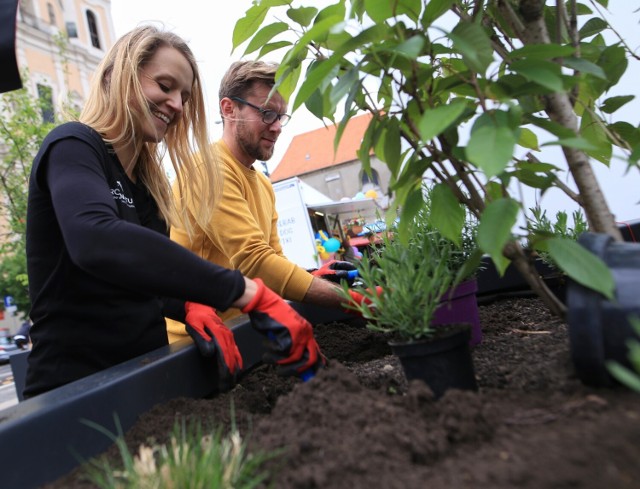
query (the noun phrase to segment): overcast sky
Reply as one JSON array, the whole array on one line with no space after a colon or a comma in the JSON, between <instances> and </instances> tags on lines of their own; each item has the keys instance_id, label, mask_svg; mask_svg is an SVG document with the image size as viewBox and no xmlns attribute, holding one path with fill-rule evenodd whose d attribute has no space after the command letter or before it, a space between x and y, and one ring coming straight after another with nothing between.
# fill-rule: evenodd
<instances>
[{"instance_id":1,"label":"overcast sky","mask_svg":"<svg viewBox=\"0 0 640 489\"><path fill-rule=\"evenodd\" d=\"M217 89L223 74L231 62L241 58L242 51L231 52L233 27L237 21L251 5L251 0L236 0L224 2L224 8L208 0L111 0L111 8L116 35L120 36L143 21L160 21L188 41L198 60L205 88L205 96L209 102L209 119L219 120L217 109ZM640 174L636 169L625 176L626 163L613 159L610 170L595 162L596 172L612 210L618 221L640 220ZM634 51L640 54L640 12L634 12L638 7L638 2L626 0L610 0L610 14L605 14ZM293 136L321 127L323 123L301 108L294 113L291 121L283 131L269 165L271 170L279 163ZM640 61L631 62L623 81L612 95L639 95ZM557 210L572 210L572 204L563 199L559 193L550 192L542 201L543 207L548 208L548 216L554 216ZM620 111L623 119L638 127L640 119L640 96ZM221 133L221 125L212 124L211 131L216 139ZM531 207L536 203L529 199L526 206Z\"/></svg>"}]
</instances>

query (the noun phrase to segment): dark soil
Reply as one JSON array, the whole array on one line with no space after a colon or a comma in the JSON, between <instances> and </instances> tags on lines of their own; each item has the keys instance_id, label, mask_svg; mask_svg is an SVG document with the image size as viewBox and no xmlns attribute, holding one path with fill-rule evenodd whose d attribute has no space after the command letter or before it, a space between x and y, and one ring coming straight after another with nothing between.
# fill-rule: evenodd
<instances>
[{"instance_id":1,"label":"dark soil","mask_svg":"<svg viewBox=\"0 0 640 489\"><path fill-rule=\"evenodd\" d=\"M178 417L186 417L231 426L230 404L233 400L236 422L252 450L273 451L284 448L286 453L270 464L272 488L299 488L403 488L455 489L548 488L612 489L640 487L640 404L638 395L620 387L595 389L585 386L576 378L570 359L566 325L550 315L537 298L520 298L501 301L479 307L484 340L472 350L479 392L450 390L436 402L427 386L419 381L407 382L384 337L366 329L362 321L316 325L316 338L331 364L309 382L278 377L270 367L262 366L249 373L232 391L212 399L177 399L149 410L125 436L133 452L141 443L164 442ZM92 487L83 480L81 469L46 487L50 488ZM117 460L114 447L104 456Z\"/></svg>"}]
</instances>

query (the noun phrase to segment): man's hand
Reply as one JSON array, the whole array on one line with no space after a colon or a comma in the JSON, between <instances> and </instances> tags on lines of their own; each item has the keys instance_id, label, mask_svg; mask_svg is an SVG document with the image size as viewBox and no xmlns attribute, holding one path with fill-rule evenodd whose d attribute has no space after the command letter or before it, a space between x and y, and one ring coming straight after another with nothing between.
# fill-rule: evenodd
<instances>
[{"instance_id":1,"label":"man's hand","mask_svg":"<svg viewBox=\"0 0 640 489\"><path fill-rule=\"evenodd\" d=\"M249 304L242 309L243 313L248 313L253 327L267 337L269 352L265 354L264 360L268 362L274 362L280 366L279 373L283 375L301 374L309 370L313 372L324 365L326 361L320 350L314 337L311 324L294 310L290 305L274 292L265 286L261 279L253 279L258 287L258 291Z\"/></svg>"},{"instance_id":2,"label":"man's hand","mask_svg":"<svg viewBox=\"0 0 640 489\"><path fill-rule=\"evenodd\" d=\"M232 331L226 327L212 307L192 302L185 302L186 317L185 321L186 329L198 347L204 357L216 356L221 374L225 376L234 376L243 366L242 358L236 344Z\"/></svg>"},{"instance_id":3,"label":"man's hand","mask_svg":"<svg viewBox=\"0 0 640 489\"><path fill-rule=\"evenodd\" d=\"M358 275L357 267L350 262L333 260L326 263L319 269L315 269L310 271L312 275L335 283L339 283L345 279L350 285Z\"/></svg>"},{"instance_id":4,"label":"man's hand","mask_svg":"<svg viewBox=\"0 0 640 489\"><path fill-rule=\"evenodd\" d=\"M362 317L369 318L369 314L363 314L362 309L365 305L370 312L373 310L371 299L367 295L371 296L372 294L371 289L366 289L366 293L364 294L350 288L348 292L351 297L351 301L347 305L351 307L344 307L344 310L349 313L358 315ZM382 286L375 286L375 294L379 297L383 292Z\"/></svg>"}]
</instances>

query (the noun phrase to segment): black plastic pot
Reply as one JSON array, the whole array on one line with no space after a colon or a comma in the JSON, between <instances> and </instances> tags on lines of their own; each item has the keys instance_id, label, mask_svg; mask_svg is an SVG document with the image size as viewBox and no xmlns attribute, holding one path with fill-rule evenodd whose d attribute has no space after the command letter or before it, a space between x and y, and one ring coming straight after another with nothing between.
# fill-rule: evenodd
<instances>
[{"instance_id":1,"label":"black plastic pot","mask_svg":"<svg viewBox=\"0 0 640 489\"><path fill-rule=\"evenodd\" d=\"M407 380L422 380L430 387L436 399L441 397L447 389L477 390L477 386L471 353L469 345L470 335L470 325L465 323L438 327L439 333L437 337L417 341L405 342L389 342L392 352L399 358Z\"/></svg>"},{"instance_id":2,"label":"black plastic pot","mask_svg":"<svg viewBox=\"0 0 640 489\"><path fill-rule=\"evenodd\" d=\"M615 285L615 301L610 301L599 293L570 280L567 291L568 321L571 355L576 372L584 384L602 387L610 387L617 383L609 373L606 365L607 361L614 361L630 368L628 340L639 337L635 334L629 319L634 315L640 317L640 243L616 242L607 234L585 233L579 238L579 243L604 261L611 270Z\"/></svg>"}]
</instances>

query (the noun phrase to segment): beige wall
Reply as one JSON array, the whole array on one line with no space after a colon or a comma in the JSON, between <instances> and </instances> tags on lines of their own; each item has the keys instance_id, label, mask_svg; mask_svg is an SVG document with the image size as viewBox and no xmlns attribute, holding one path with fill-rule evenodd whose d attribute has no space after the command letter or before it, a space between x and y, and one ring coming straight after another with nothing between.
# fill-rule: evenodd
<instances>
[{"instance_id":1,"label":"beige wall","mask_svg":"<svg viewBox=\"0 0 640 489\"><path fill-rule=\"evenodd\" d=\"M376 158L371 157L371 167L378 172L379 180L379 187L368 184L363 187L361 181L362 163L357 160L310 173L299 175L300 180L329 197L334 201L339 201L345 198L352 198L359 192L365 192L373 187L378 195L376 200L379 208L382 212L388 208L390 203L386 195L391 175L387 165ZM369 212L360 213L368 222L374 222L378 217L374 208Z\"/></svg>"},{"instance_id":2,"label":"beige wall","mask_svg":"<svg viewBox=\"0 0 640 489\"><path fill-rule=\"evenodd\" d=\"M345 197L353 198L358 192L363 190L360 177L362 170L362 165L360 160L354 161L330 167L311 173L300 175L298 177L314 188L328 196L334 201L338 201ZM390 177L390 173L387 166L376 158L371 158L371 167L378 172L381 192L387 193Z\"/></svg>"},{"instance_id":3,"label":"beige wall","mask_svg":"<svg viewBox=\"0 0 640 489\"><path fill-rule=\"evenodd\" d=\"M37 84L45 84L52 88L54 102L59 109L62 104L69 102L71 93L74 104L80 105L88 93L90 81L97 66L114 40L114 29L110 11L110 0L22 0L18 14L17 51L19 67L28 67L31 78L30 89L35 95ZM63 56L54 39L56 35L67 32L67 23L75 25L77 37L69 38ZM87 14L88 9L95 15L98 27L99 49L91 44ZM53 23L50 14L49 5L53 14Z\"/></svg>"}]
</instances>

